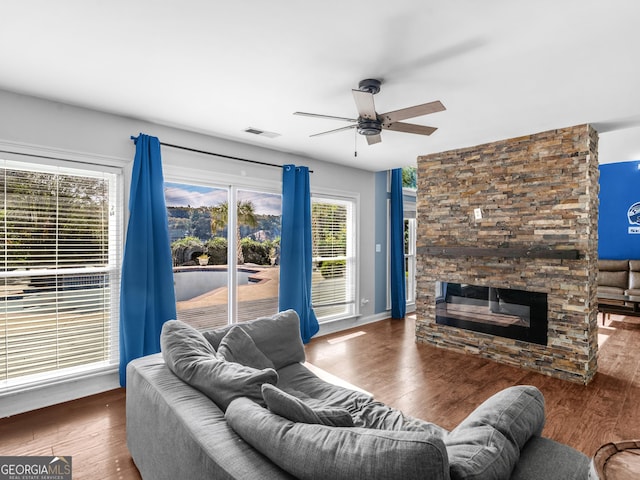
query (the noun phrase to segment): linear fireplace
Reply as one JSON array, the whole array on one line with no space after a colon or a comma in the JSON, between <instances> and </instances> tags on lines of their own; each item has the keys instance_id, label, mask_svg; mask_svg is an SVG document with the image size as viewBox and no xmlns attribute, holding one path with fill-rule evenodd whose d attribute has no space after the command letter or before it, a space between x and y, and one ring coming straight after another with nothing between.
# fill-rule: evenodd
<instances>
[{"instance_id":1,"label":"linear fireplace","mask_svg":"<svg viewBox=\"0 0 640 480\"><path fill-rule=\"evenodd\" d=\"M547 294L514 289L445 282L436 282L436 323L543 345L547 345Z\"/></svg>"}]
</instances>

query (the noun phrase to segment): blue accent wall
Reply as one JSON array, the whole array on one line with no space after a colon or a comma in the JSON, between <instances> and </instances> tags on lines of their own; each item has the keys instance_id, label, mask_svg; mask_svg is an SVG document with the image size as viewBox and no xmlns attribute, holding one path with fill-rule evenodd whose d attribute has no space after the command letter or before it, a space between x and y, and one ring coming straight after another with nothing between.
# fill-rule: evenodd
<instances>
[{"instance_id":1,"label":"blue accent wall","mask_svg":"<svg viewBox=\"0 0 640 480\"><path fill-rule=\"evenodd\" d=\"M640 161L631 161L600 165L600 182L598 236L598 250L599 258L606 259L640 259Z\"/></svg>"}]
</instances>

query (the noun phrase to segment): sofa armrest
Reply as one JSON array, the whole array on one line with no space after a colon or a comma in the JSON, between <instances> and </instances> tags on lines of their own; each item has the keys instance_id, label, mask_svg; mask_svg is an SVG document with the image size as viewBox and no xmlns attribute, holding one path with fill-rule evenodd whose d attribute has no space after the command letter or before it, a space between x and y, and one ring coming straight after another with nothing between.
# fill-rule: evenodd
<instances>
[{"instance_id":1,"label":"sofa armrest","mask_svg":"<svg viewBox=\"0 0 640 480\"><path fill-rule=\"evenodd\" d=\"M531 437L540 435L545 423L544 397L535 386L514 386L503 390L493 395L479 406L453 430L445 438L451 469L451 478L455 480L462 479L487 480L507 478L518 462L521 450Z\"/></svg>"},{"instance_id":2,"label":"sofa armrest","mask_svg":"<svg viewBox=\"0 0 640 480\"><path fill-rule=\"evenodd\" d=\"M134 360L127 366L126 413L127 444L132 457L143 478L159 480L191 479L254 479L259 470L261 479L279 480L292 478L245 442L232 430L225 420L223 412L205 395L185 383L172 373L165 364L160 353Z\"/></svg>"},{"instance_id":3,"label":"sofa armrest","mask_svg":"<svg viewBox=\"0 0 640 480\"><path fill-rule=\"evenodd\" d=\"M568 446L547 438L534 436L525 445L520 454L520 459L512 473L511 480L586 480L589 475L590 460L586 455Z\"/></svg>"}]
</instances>

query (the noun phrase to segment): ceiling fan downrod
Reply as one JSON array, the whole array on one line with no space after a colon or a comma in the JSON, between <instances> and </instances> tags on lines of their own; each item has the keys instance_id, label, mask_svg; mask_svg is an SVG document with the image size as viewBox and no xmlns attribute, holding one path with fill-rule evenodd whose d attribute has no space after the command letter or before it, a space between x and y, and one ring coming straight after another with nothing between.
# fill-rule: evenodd
<instances>
[{"instance_id":1,"label":"ceiling fan downrod","mask_svg":"<svg viewBox=\"0 0 640 480\"><path fill-rule=\"evenodd\" d=\"M379 93L382 81L375 79L365 79L360 81L358 87L359 91L367 92L371 94L375 94Z\"/></svg>"}]
</instances>

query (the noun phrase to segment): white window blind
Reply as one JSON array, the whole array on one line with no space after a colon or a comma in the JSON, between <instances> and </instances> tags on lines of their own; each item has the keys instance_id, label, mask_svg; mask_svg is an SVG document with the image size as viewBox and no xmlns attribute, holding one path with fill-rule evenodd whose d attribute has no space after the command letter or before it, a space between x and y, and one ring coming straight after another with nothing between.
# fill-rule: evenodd
<instances>
[{"instance_id":1,"label":"white window blind","mask_svg":"<svg viewBox=\"0 0 640 480\"><path fill-rule=\"evenodd\" d=\"M90 167L83 169L0 160L0 234L3 246L0 252L0 353L0 386L5 390L16 386L113 366L118 363L118 335L122 202L120 174L116 171L97 171Z\"/></svg>"},{"instance_id":2,"label":"white window blind","mask_svg":"<svg viewBox=\"0 0 640 480\"><path fill-rule=\"evenodd\" d=\"M354 201L315 197L312 200L312 254L313 258L312 291L312 305L320 321L349 316L355 314L355 258L354 254L355 232L353 217Z\"/></svg>"},{"instance_id":3,"label":"white window blind","mask_svg":"<svg viewBox=\"0 0 640 480\"><path fill-rule=\"evenodd\" d=\"M405 262L406 296L406 303L411 304L415 303L416 297L416 238L417 224L415 218L404 218L404 240Z\"/></svg>"}]
</instances>

